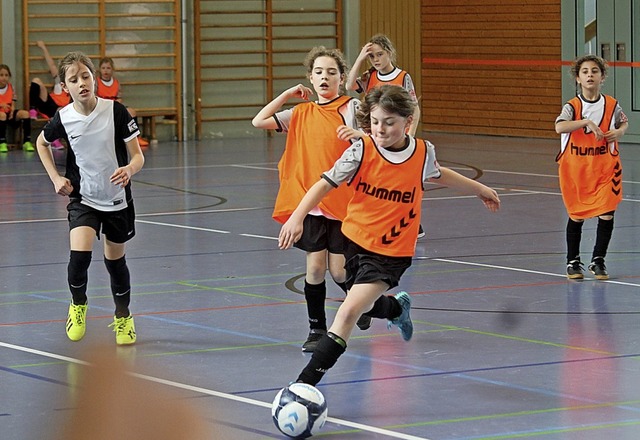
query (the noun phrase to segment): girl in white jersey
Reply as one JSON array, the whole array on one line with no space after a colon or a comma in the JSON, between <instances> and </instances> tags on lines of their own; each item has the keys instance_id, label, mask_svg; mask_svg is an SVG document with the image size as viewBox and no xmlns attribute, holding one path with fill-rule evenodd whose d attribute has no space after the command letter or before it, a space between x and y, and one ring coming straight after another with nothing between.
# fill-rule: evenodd
<instances>
[{"instance_id":1,"label":"girl in white jersey","mask_svg":"<svg viewBox=\"0 0 640 440\"><path fill-rule=\"evenodd\" d=\"M135 215L130 186L131 177L141 170L145 160L136 137L140 134L138 127L124 106L117 102L95 97L95 68L90 59L80 52L71 52L62 59L58 68L63 89L70 94L73 102L59 110L47 124L37 139L38 154L54 186L56 193L71 198L67 207L70 232L70 260L68 266L68 282L72 297L66 324L66 334L73 342L82 339L86 330L87 298L87 276L95 236L104 235L104 261L110 275L112 292L115 304L114 328L117 345L133 344L136 340L134 321L129 311L130 295L130 274L125 258L125 243L135 235ZM58 138L64 138L69 146L64 177L59 174L49 145Z\"/></svg>"}]
</instances>

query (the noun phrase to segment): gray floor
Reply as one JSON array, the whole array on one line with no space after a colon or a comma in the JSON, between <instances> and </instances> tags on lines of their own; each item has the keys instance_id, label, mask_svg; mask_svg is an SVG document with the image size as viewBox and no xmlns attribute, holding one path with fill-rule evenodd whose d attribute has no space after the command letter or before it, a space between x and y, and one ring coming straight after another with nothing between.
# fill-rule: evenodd
<instances>
[{"instance_id":1,"label":"gray floor","mask_svg":"<svg viewBox=\"0 0 640 440\"><path fill-rule=\"evenodd\" d=\"M479 201L433 185L425 192L423 222L427 234L399 288L413 294L414 339L406 344L380 320L366 333L356 330L346 353L318 386L328 400L330 418L320 436L349 439L414 439L451 440L536 438L545 439L637 439L640 428L640 288L640 229L637 222L640 205L640 151L637 145L622 145L625 199L619 207L607 265L612 276L610 281L567 281L564 275L564 232L566 216L558 188L555 158L559 142L548 140L432 134L440 162L497 188L504 204L500 214L489 214ZM116 348L109 325L114 308L98 243L94 250L89 283L90 304L87 336L77 344L68 341L63 331L69 297L66 285L68 238L64 198L56 195L35 154L13 151L0 157L0 437L4 440L56 438L59 427L68 419L85 388L77 385L92 347L126 362L127 369L179 403L195 405L206 426L223 430L212 438L249 439L283 438L272 424L269 408L276 391L295 378L308 359L299 349L307 333L304 301L300 293L305 258L299 250L278 251L275 239L280 227L269 217L278 183L276 165L282 151L283 137L264 138L228 139L186 144L162 143L146 151L146 166L134 179L138 234L128 248L138 340L134 347ZM597 225L593 220L585 224L582 247L583 259L589 259ZM329 316L333 316L342 296L338 288L329 281Z\"/></svg>"}]
</instances>

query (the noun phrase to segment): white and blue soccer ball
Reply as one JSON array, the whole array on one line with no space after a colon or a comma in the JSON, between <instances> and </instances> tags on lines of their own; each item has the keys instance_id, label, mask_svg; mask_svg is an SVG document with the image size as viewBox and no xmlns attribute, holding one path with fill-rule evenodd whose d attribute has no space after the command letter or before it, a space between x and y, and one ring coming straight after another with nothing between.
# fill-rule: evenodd
<instances>
[{"instance_id":1,"label":"white and blue soccer ball","mask_svg":"<svg viewBox=\"0 0 640 440\"><path fill-rule=\"evenodd\" d=\"M293 383L279 391L275 397L272 406L272 417L275 425L282 433L292 438L299 439L303 439L311 436L317 433L324 425L327 418L328 410L326 401L322 393L316 388L310 385L302 383Z\"/></svg>"}]
</instances>

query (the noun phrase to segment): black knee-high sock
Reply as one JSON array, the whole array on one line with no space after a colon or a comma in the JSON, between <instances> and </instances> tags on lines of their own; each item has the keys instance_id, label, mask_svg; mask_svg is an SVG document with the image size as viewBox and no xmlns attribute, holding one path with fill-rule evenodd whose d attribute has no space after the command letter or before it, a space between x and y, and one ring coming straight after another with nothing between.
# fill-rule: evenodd
<instances>
[{"instance_id":1,"label":"black knee-high sock","mask_svg":"<svg viewBox=\"0 0 640 440\"><path fill-rule=\"evenodd\" d=\"M614 219L609 220L605 220L598 218L597 230L596 235L596 239L593 251L592 258L599 257L605 258L611 238L614 226Z\"/></svg>"},{"instance_id":2,"label":"black knee-high sock","mask_svg":"<svg viewBox=\"0 0 640 440\"><path fill-rule=\"evenodd\" d=\"M308 314L308 318L310 329L316 329L327 330L325 309L326 295L326 282L324 281L319 284L310 284L305 281L304 288L304 292Z\"/></svg>"},{"instance_id":3,"label":"black knee-high sock","mask_svg":"<svg viewBox=\"0 0 640 440\"><path fill-rule=\"evenodd\" d=\"M569 218L566 229L567 257L567 262L574 260L579 259L580 253L580 246L583 222L576 222Z\"/></svg>"},{"instance_id":4,"label":"black knee-high sock","mask_svg":"<svg viewBox=\"0 0 640 440\"><path fill-rule=\"evenodd\" d=\"M371 310L365 313L367 315L375 318L388 319L392 319L398 317L402 312L402 308L401 306L395 297L388 295L383 295L375 301L373 306Z\"/></svg>"},{"instance_id":5,"label":"black knee-high sock","mask_svg":"<svg viewBox=\"0 0 640 440\"><path fill-rule=\"evenodd\" d=\"M68 264L68 282L72 297L73 304L78 305L82 305L87 304L87 294L86 296L88 277L88 268L90 267L92 251L71 251L70 253L70 260Z\"/></svg>"},{"instance_id":6,"label":"black knee-high sock","mask_svg":"<svg viewBox=\"0 0 640 440\"><path fill-rule=\"evenodd\" d=\"M23 136L23 142L31 142L31 118L27 118L22 120Z\"/></svg>"},{"instance_id":7,"label":"black knee-high sock","mask_svg":"<svg viewBox=\"0 0 640 440\"><path fill-rule=\"evenodd\" d=\"M111 288L116 308L115 313L116 318L128 317L130 314L129 310L130 298L130 292L131 288L130 283L130 273L127 266L125 257L124 256L119 259L113 260L104 259L105 265L110 275L111 281Z\"/></svg>"},{"instance_id":8,"label":"black knee-high sock","mask_svg":"<svg viewBox=\"0 0 640 440\"><path fill-rule=\"evenodd\" d=\"M6 143L7 141L6 137L7 125L7 121L0 121L0 143Z\"/></svg>"},{"instance_id":9,"label":"black knee-high sock","mask_svg":"<svg viewBox=\"0 0 640 440\"><path fill-rule=\"evenodd\" d=\"M315 386L329 369L334 366L338 359L346 351L346 343L342 338L330 332L320 338L317 346L313 352L311 359L307 365L300 374L297 381L306 383L310 385Z\"/></svg>"}]
</instances>

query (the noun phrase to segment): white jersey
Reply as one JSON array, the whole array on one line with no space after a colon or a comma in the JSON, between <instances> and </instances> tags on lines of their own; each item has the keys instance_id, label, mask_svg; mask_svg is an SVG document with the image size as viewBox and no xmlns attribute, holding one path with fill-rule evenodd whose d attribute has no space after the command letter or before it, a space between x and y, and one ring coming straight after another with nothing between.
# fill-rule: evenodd
<instances>
[{"instance_id":1,"label":"white jersey","mask_svg":"<svg viewBox=\"0 0 640 440\"><path fill-rule=\"evenodd\" d=\"M63 137L69 146L67 155L65 176L71 181L74 189L69 198L78 198L84 204L101 211L118 211L127 207L127 201L131 199L130 184L123 188L110 182L110 177L117 168L127 165L129 161L126 143L140 134L138 126L123 105L115 101L97 98L97 104L92 113L86 116L79 113L75 110L72 103L60 109L44 128L43 132L45 140L49 143Z\"/></svg>"}]
</instances>

